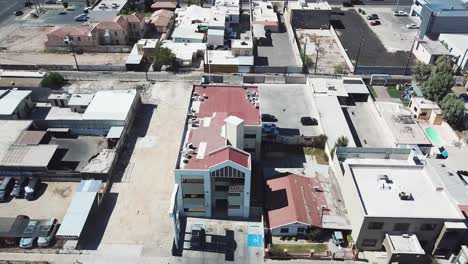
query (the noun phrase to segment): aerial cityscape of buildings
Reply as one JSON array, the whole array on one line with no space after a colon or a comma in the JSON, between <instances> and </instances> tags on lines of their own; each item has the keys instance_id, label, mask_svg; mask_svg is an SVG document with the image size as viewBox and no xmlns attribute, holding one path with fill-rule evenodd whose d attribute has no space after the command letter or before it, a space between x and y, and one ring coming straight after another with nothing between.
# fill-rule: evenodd
<instances>
[{"instance_id":1,"label":"aerial cityscape of buildings","mask_svg":"<svg viewBox=\"0 0 468 264\"><path fill-rule=\"evenodd\" d=\"M0 195L0 263L339 263L468 264L468 2L464 0L305 0L282 1L262 0L36 0L14 1L0 0Z\"/></svg>"}]
</instances>

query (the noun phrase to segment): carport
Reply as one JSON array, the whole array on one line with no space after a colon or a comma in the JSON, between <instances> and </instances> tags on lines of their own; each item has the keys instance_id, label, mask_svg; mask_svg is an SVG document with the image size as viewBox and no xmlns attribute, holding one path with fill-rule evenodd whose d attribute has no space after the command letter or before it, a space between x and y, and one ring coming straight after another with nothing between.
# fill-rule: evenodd
<instances>
[{"instance_id":1,"label":"carport","mask_svg":"<svg viewBox=\"0 0 468 264\"><path fill-rule=\"evenodd\" d=\"M79 244L79 241L89 219L93 212L99 205L102 198L102 193L100 192L102 181L100 180L82 180L78 186L75 194L70 205L67 210L66 214L56 236L59 239L69 240L67 247L72 247L76 248Z\"/></svg>"},{"instance_id":2,"label":"carport","mask_svg":"<svg viewBox=\"0 0 468 264\"><path fill-rule=\"evenodd\" d=\"M46 227L50 227L49 223L51 219L22 219L12 218L0 218L0 237L3 238L9 237L13 238L30 237L44 237L48 235L49 228L43 228ZM38 221L31 230L26 228L31 221Z\"/></svg>"}]
</instances>

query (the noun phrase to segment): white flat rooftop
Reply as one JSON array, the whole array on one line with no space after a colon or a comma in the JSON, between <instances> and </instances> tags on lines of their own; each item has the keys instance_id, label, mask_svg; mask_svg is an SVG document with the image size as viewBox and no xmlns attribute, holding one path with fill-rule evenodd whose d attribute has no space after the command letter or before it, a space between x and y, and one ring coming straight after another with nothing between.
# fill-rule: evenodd
<instances>
[{"instance_id":1,"label":"white flat rooftop","mask_svg":"<svg viewBox=\"0 0 468 264\"><path fill-rule=\"evenodd\" d=\"M464 219L463 215L444 189L440 190L436 190L436 186L427 173L433 173L422 166L410 165L391 165L386 163L387 160L381 160L380 164L376 163L374 159L371 165L369 160L361 163L361 160L352 159L347 161L354 179L355 186L360 195L363 208L367 216L385 217L422 218L449 219ZM412 195L412 199L406 200L401 200L399 194L402 192L408 193ZM388 180L381 180L382 175L387 175Z\"/></svg>"},{"instance_id":2,"label":"white flat rooftop","mask_svg":"<svg viewBox=\"0 0 468 264\"><path fill-rule=\"evenodd\" d=\"M387 238L389 242L392 247L391 252L395 254L420 254L425 255L425 251L422 248L416 235L407 236L397 235L386 235L386 240Z\"/></svg>"},{"instance_id":3,"label":"white flat rooftop","mask_svg":"<svg viewBox=\"0 0 468 264\"><path fill-rule=\"evenodd\" d=\"M301 4L300 1L291 1L289 2L288 3L288 7L293 10L296 9L315 10L331 10L331 8L327 1L313 2L305 2Z\"/></svg>"},{"instance_id":4,"label":"white flat rooftop","mask_svg":"<svg viewBox=\"0 0 468 264\"><path fill-rule=\"evenodd\" d=\"M25 98L31 94L31 91L25 90L0 90L0 115L9 115L13 114L16 109L19 105Z\"/></svg>"},{"instance_id":5,"label":"white flat rooftop","mask_svg":"<svg viewBox=\"0 0 468 264\"><path fill-rule=\"evenodd\" d=\"M92 93L88 94L72 94L70 99L68 103L69 106L85 106L89 105L92 100L94 96L94 94L90 94Z\"/></svg>"},{"instance_id":6,"label":"white flat rooftop","mask_svg":"<svg viewBox=\"0 0 468 264\"><path fill-rule=\"evenodd\" d=\"M308 79L312 86L314 93L319 94L325 94L348 97L348 94L344 87L342 79L334 78L310 78Z\"/></svg>"},{"instance_id":7,"label":"white flat rooftop","mask_svg":"<svg viewBox=\"0 0 468 264\"><path fill-rule=\"evenodd\" d=\"M345 117L342 111L341 106L336 96L315 96L314 99L318 109L319 115L324 132L328 138L328 143L330 147L333 147L336 141L339 137L344 136L349 140L348 147L356 147L352 134Z\"/></svg>"},{"instance_id":8,"label":"white flat rooftop","mask_svg":"<svg viewBox=\"0 0 468 264\"><path fill-rule=\"evenodd\" d=\"M209 58L209 62L209 63L215 65L243 65L250 66L254 65L254 57L252 56L234 56L230 50L208 50L208 51L205 55L205 61L208 61L207 58L207 54Z\"/></svg>"},{"instance_id":9,"label":"white flat rooftop","mask_svg":"<svg viewBox=\"0 0 468 264\"><path fill-rule=\"evenodd\" d=\"M136 90L132 89L133 90L120 90L98 91L82 116L83 120L117 120L122 121L126 120L136 96L137 96Z\"/></svg>"}]
</instances>

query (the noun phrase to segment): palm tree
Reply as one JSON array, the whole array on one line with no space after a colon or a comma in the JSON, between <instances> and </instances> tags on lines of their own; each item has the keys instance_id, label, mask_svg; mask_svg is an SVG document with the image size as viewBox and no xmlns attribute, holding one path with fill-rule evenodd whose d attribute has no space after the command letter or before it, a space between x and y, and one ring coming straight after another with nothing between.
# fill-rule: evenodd
<instances>
[{"instance_id":1,"label":"palm tree","mask_svg":"<svg viewBox=\"0 0 468 264\"><path fill-rule=\"evenodd\" d=\"M348 146L349 140L346 136L340 136L336 141L334 146L332 150L331 151L331 155L333 158L334 154L334 153L337 147L344 147Z\"/></svg>"},{"instance_id":2,"label":"palm tree","mask_svg":"<svg viewBox=\"0 0 468 264\"><path fill-rule=\"evenodd\" d=\"M349 142L348 138L344 136L340 136L337 140L335 144L335 148L338 147L345 147L347 146Z\"/></svg>"}]
</instances>

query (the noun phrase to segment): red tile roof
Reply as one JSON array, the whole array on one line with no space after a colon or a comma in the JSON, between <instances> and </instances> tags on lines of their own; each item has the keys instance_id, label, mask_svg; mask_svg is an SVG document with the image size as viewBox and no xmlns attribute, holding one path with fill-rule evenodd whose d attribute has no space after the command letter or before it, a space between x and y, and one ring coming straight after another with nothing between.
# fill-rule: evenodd
<instances>
[{"instance_id":1,"label":"red tile roof","mask_svg":"<svg viewBox=\"0 0 468 264\"><path fill-rule=\"evenodd\" d=\"M205 86L206 88L202 86L196 86L194 91L200 95L205 94L208 98L201 103L199 113L197 113L197 117L211 117L216 112L223 112L228 114L228 116L235 116L244 120L245 125L258 125L261 123L259 110L252 103L247 100L247 91L259 93L257 87L249 87L231 86Z\"/></svg>"},{"instance_id":2,"label":"red tile roof","mask_svg":"<svg viewBox=\"0 0 468 264\"><path fill-rule=\"evenodd\" d=\"M224 148L211 152L205 160L204 165L208 166L206 168L216 165L225 161L229 160L242 166L249 169L250 167L250 155L244 152L229 146L224 147Z\"/></svg>"},{"instance_id":3,"label":"red tile roof","mask_svg":"<svg viewBox=\"0 0 468 264\"><path fill-rule=\"evenodd\" d=\"M225 119L231 116L235 116L244 120L245 125L260 125L259 109L247 100L247 91L252 92L258 92L257 87L251 87L244 89L243 87L215 86L208 86L204 87L195 85L194 92L201 96L205 95L207 98L202 101L198 101L199 105L198 112L195 114L200 122L199 127L189 128L187 141L197 148L193 155L183 167L189 169L207 169L212 166L226 160L230 160L240 165L250 169L250 155L231 147L229 151L217 151L228 145L227 141L222 135L222 128L225 123ZM206 147L199 147L202 145Z\"/></svg>"},{"instance_id":4,"label":"red tile roof","mask_svg":"<svg viewBox=\"0 0 468 264\"><path fill-rule=\"evenodd\" d=\"M74 36L86 36L90 33L91 29L90 27L86 26L64 26L62 27L55 27L51 29L47 35L55 36L64 37L67 35Z\"/></svg>"},{"instance_id":5,"label":"red tile roof","mask_svg":"<svg viewBox=\"0 0 468 264\"><path fill-rule=\"evenodd\" d=\"M125 19L126 18L128 22L133 23L141 23L139 22L144 21L144 13L137 13L135 12L129 15L125 15Z\"/></svg>"},{"instance_id":6,"label":"red tile roof","mask_svg":"<svg viewBox=\"0 0 468 264\"><path fill-rule=\"evenodd\" d=\"M266 181L269 188L268 197L268 214L270 226L272 228L283 226L292 223L299 222L317 227L321 227L322 209L322 205L327 205L324 193L320 192L314 190L314 186L320 186L318 179L292 174L272 179ZM324 211L324 214L328 214L328 211Z\"/></svg>"},{"instance_id":7,"label":"red tile roof","mask_svg":"<svg viewBox=\"0 0 468 264\"><path fill-rule=\"evenodd\" d=\"M100 22L94 27L95 29L110 30L116 30L123 31L124 29L119 23L115 22Z\"/></svg>"}]
</instances>

